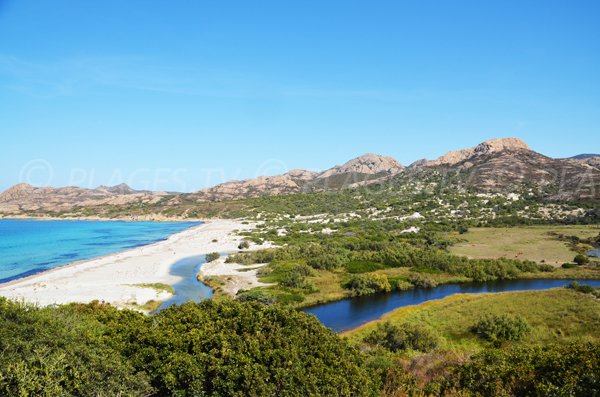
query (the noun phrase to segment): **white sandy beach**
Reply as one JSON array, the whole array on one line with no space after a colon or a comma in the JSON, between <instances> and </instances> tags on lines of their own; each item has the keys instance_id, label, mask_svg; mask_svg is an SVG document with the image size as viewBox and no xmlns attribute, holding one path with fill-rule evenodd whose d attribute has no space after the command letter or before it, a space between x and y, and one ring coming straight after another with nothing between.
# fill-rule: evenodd
<instances>
[{"instance_id":1,"label":"white sandy beach","mask_svg":"<svg viewBox=\"0 0 600 397\"><path fill-rule=\"evenodd\" d=\"M12 299L44 305L78 302L86 303L95 300L104 301L120 307L126 307L134 305L142 305L151 300L164 300L172 295L167 292L159 292L152 288L140 287L134 285L160 283L172 285L178 282L180 278L169 273L172 265L182 259L214 252L230 252L236 250L242 238L233 234L233 230L250 229L252 225L245 225L238 221L226 220L214 220L171 236L167 240L134 249L68 265L22 279L0 285L0 295Z\"/></svg>"}]
</instances>

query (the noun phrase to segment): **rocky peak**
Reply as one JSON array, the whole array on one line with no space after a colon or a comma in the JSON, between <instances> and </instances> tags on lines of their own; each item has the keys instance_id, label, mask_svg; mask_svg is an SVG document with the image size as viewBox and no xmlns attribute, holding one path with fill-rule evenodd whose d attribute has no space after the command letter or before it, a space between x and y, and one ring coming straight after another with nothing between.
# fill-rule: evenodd
<instances>
[{"instance_id":1,"label":"rocky peak","mask_svg":"<svg viewBox=\"0 0 600 397\"><path fill-rule=\"evenodd\" d=\"M412 165L413 167L426 166L453 165L479 156L505 151L509 151L530 150L529 146L522 140L517 138L499 138L488 140L472 148L465 149L449 152L435 160L429 161L420 160Z\"/></svg>"},{"instance_id":2,"label":"rocky peak","mask_svg":"<svg viewBox=\"0 0 600 397\"><path fill-rule=\"evenodd\" d=\"M530 150L529 146L522 140L518 138L498 138L488 140L478 145L473 149L475 153L490 153L497 152L505 150Z\"/></svg>"},{"instance_id":3,"label":"rocky peak","mask_svg":"<svg viewBox=\"0 0 600 397\"><path fill-rule=\"evenodd\" d=\"M320 174L319 178L329 177L333 175L350 173L367 174L373 175L382 173L386 173L391 175L399 172L405 167L393 158L370 153L366 154L351 160L340 166L334 167Z\"/></svg>"},{"instance_id":4,"label":"rocky peak","mask_svg":"<svg viewBox=\"0 0 600 397\"><path fill-rule=\"evenodd\" d=\"M294 179L303 180L311 180L315 178L318 174L318 173L312 171L297 169L293 169L295 170L291 170L285 174L284 175L290 177Z\"/></svg>"},{"instance_id":5,"label":"rocky peak","mask_svg":"<svg viewBox=\"0 0 600 397\"><path fill-rule=\"evenodd\" d=\"M17 200L21 198L29 196L35 189L32 185L25 183L21 183L11 187L5 191L0 194L0 201L8 201Z\"/></svg>"},{"instance_id":6,"label":"rocky peak","mask_svg":"<svg viewBox=\"0 0 600 397\"><path fill-rule=\"evenodd\" d=\"M111 187L102 185L103 186L98 187L97 190L103 190L111 193L120 195L127 194L132 194L137 192L125 183L122 183Z\"/></svg>"}]
</instances>

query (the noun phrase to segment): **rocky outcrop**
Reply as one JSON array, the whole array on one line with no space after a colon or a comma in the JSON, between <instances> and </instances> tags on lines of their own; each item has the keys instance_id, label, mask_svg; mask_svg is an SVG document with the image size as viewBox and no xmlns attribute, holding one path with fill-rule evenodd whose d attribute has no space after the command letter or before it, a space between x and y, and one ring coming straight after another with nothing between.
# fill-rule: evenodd
<instances>
[{"instance_id":1,"label":"rocky outcrop","mask_svg":"<svg viewBox=\"0 0 600 397\"><path fill-rule=\"evenodd\" d=\"M340 166L336 166L319 174L317 178L327 178L336 175L353 173L357 174L376 175L394 175L400 172L405 167L393 158L369 153L351 160Z\"/></svg>"},{"instance_id":2,"label":"rocky outcrop","mask_svg":"<svg viewBox=\"0 0 600 397\"><path fill-rule=\"evenodd\" d=\"M526 143L520 139L516 138L499 138L486 141L472 148L465 149L449 152L435 160L420 160L412 164L411 167L432 167L444 165L453 165L482 156L488 155L504 151L529 151L530 149Z\"/></svg>"}]
</instances>

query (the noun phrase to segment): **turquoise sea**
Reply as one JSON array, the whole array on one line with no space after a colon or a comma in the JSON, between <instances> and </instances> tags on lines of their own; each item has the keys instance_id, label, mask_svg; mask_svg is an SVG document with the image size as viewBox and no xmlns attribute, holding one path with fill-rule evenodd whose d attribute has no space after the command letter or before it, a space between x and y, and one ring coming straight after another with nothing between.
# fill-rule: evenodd
<instances>
[{"instance_id":1,"label":"turquoise sea","mask_svg":"<svg viewBox=\"0 0 600 397\"><path fill-rule=\"evenodd\" d=\"M46 220L22 220L0 219L0 283L27 276L76 261L97 257L149 244L166 239L171 235L201 223L197 222L134 222L112 221Z\"/></svg>"}]
</instances>

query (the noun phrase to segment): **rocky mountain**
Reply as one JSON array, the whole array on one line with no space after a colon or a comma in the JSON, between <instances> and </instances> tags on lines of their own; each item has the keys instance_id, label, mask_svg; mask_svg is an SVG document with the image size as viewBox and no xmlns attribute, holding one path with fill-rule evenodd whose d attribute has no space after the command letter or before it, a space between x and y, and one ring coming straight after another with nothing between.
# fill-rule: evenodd
<instances>
[{"instance_id":1,"label":"rocky mountain","mask_svg":"<svg viewBox=\"0 0 600 397\"><path fill-rule=\"evenodd\" d=\"M334 189L335 190L395 175L402 171L403 165L392 158L369 153L319 173L305 170L293 170L282 175L270 176L262 176L248 180L227 182L210 188L204 189L191 195L198 200L220 200L247 197L255 197L267 195L275 195Z\"/></svg>"},{"instance_id":2,"label":"rocky mountain","mask_svg":"<svg viewBox=\"0 0 600 397\"><path fill-rule=\"evenodd\" d=\"M450 183L483 192L501 192L505 193L524 192L540 193L549 200L600 199L600 157L586 155L568 159L554 159L535 152L522 140L515 138L490 139L471 148L449 152L435 160L420 160L406 168L392 158L373 154L366 154L321 172L293 170L281 175L259 177L241 181L231 181L190 194L137 191L124 184L110 187L104 185L94 189L74 187L53 188L49 187L36 187L26 184L16 185L0 194L0 216L39 214L101 213L109 216L117 206L121 212L128 208L145 209L142 213L151 217L156 210L169 214L171 209L182 207L193 212L194 206L207 205L211 202L265 196L321 191L331 191L368 185L388 183L392 186L402 187L416 181L418 186L434 177L438 179L442 176L442 183Z\"/></svg>"},{"instance_id":3,"label":"rocky mountain","mask_svg":"<svg viewBox=\"0 0 600 397\"><path fill-rule=\"evenodd\" d=\"M455 165L464 161L471 160L481 156L485 156L504 151L530 151L529 147L523 140L516 138L499 138L485 141L474 147L455 151L451 151L435 160L429 160L423 159L411 164L411 167L430 167L446 165L450 166Z\"/></svg>"},{"instance_id":4,"label":"rocky mountain","mask_svg":"<svg viewBox=\"0 0 600 397\"><path fill-rule=\"evenodd\" d=\"M0 213L5 215L16 214L21 214L33 211L67 212L76 208L91 207L101 205L124 205L134 203L153 203L161 199L167 193L157 192L137 191L124 184L110 187L102 186L95 189L90 189L70 186L58 188L48 187L34 187L28 184L22 183L12 187L0 194Z\"/></svg>"},{"instance_id":5,"label":"rocky mountain","mask_svg":"<svg viewBox=\"0 0 600 397\"><path fill-rule=\"evenodd\" d=\"M247 197L256 197L264 195L276 195L297 193L302 191L305 184L315 179L318 173L304 170L293 170L282 175L270 176L260 176L256 178L247 180L227 182L216 186L199 191L189 196L197 200L208 200L212 201L232 199Z\"/></svg>"},{"instance_id":6,"label":"rocky mountain","mask_svg":"<svg viewBox=\"0 0 600 397\"><path fill-rule=\"evenodd\" d=\"M337 175L355 174L372 175L394 175L400 172L404 167L403 165L391 157L382 156L370 153L351 160L340 166L336 166L319 174L317 178L326 178Z\"/></svg>"},{"instance_id":7,"label":"rocky mountain","mask_svg":"<svg viewBox=\"0 0 600 397\"><path fill-rule=\"evenodd\" d=\"M526 188L536 192L544 191L551 199L571 199L600 198L600 170L593 158L584 160L566 159L554 159L543 155L531 150L527 144L518 138L505 138L486 141L472 148L450 152L434 161L422 160L412 164L410 168L435 168L444 173L454 173L460 181L469 187L486 192L508 192L519 191Z\"/></svg>"}]
</instances>

